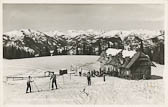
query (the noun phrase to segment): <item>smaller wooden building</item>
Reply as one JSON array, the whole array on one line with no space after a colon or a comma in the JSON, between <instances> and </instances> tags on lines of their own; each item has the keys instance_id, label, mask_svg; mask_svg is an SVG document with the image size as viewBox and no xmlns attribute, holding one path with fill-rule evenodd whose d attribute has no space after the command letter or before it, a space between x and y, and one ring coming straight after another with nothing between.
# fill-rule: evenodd
<instances>
[{"instance_id":1,"label":"smaller wooden building","mask_svg":"<svg viewBox=\"0 0 168 107\"><path fill-rule=\"evenodd\" d=\"M142 52L138 52L131 58L127 58L127 62L126 60L122 66L121 64L120 70L121 76L126 77L132 79L150 79L151 75L151 66L155 66L150 60L150 58Z\"/></svg>"}]
</instances>

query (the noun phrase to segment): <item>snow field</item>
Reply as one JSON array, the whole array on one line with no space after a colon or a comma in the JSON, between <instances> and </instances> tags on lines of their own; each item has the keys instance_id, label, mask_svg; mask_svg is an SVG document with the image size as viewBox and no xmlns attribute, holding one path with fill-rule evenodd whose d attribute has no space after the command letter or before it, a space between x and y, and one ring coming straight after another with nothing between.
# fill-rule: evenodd
<instances>
[{"instance_id":1,"label":"snow field","mask_svg":"<svg viewBox=\"0 0 168 107\"><path fill-rule=\"evenodd\" d=\"M64 82L62 76L57 76L58 90L49 90L49 77L45 78L33 78L40 91L39 93L36 88L34 83L32 83L32 93L27 94L25 93L26 89L26 80L15 81L11 81L4 82L4 104L164 104L164 88L163 79L149 80L129 80L113 77L106 76L106 82L103 82L103 77L95 77L91 79L92 83L92 86L87 86L87 77L82 77L71 75L71 80L69 74L64 74ZM30 75L34 76L39 75L37 76L43 75L44 71L49 70L57 72L60 68L65 68L69 69L71 65L81 65L88 69L98 68L99 64L95 61L98 59L98 56L55 56L51 57L31 58L26 59L12 60L4 60L3 64L4 68L4 77L10 75L22 76L26 76ZM161 76L163 75L163 70L164 66L156 64L157 67L153 68L152 66L152 75L156 75ZM85 89L85 92L82 90Z\"/></svg>"}]
</instances>

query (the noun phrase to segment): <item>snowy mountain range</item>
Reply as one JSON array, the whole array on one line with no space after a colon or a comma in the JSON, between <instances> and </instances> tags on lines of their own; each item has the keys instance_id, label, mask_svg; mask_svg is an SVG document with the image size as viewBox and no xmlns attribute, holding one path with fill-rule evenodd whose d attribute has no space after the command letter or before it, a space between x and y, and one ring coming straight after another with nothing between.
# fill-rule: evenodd
<instances>
[{"instance_id":1,"label":"snowy mountain range","mask_svg":"<svg viewBox=\"0 0 168 107\"><path fill-rule=\"evenodd\" d=\"M61 52L64 50L66 54L69 50L76 50L77 54L82 47L83 51L88 50L86 53L90 52L89 49L92 51L94 50L90 48L100 48L99 44L100 45L105 46L106 49L106 45L110 46L116 44L113 42L117 42L125 47L128 47L125 45L139 45L139 41L136 40L135 37L139 38L139 39L144 41L144 45L148 46L151 45L155 45L153 41L151 41L151 38L157 38L157 41L164 41L164 35L163 31L159 31L139 30L134 30L126 31L116 30L106 31L108 32L102 31L98 31L90 29L85 31L83 30L69 30L65 32L56 31L42 32L37 30L27 29L23 29L19 30L15 30L10 32L3 33L3 47L15 47L16 49L20 49L33 54L42 54L42 52L47 51L49 55L49 51L53 50L57 50Z\"/></svg>"}]
</instances>

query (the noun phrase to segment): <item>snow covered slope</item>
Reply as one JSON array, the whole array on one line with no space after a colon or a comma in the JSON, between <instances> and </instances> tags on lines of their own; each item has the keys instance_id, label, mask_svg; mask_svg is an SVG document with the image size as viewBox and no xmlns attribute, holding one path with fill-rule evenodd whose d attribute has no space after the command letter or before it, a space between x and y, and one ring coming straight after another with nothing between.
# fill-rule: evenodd
<instances>
[{"instance_id":1,"label":"snow covered slope","mask_svg":"<svg viewBox=\"0 0 168 107\"><path fill-rule=\"evenodd\" d=\"M106 82L103 82L103 77L96 77L91 79L92 83L92 86L87 86L87 81L86 77L80 77L75 75L71 75L67 74L68 75L64 75L64 81L62 76L57 76L58 88L60 89L51 91L49 88L49 78L34 79L34 80L40 91L39 93L34 83L32 83L32 87L33 93L25 94L26 84L26 80L14 81L10 80L6 82L4 77L4 84L3 82L4 90L4 104L141 104L164 104L164 84L163 79L155 78L151 80L128 80L115 77L110 77L106 76ZM33 58L14 60L3 60L3 76L15 75L16 76L24 76L33 75L31 76L43 75L44 71L48 71L46 70L57 72L62 68L67 68L69 71L71 65L76 65L85 67L91 69L96 69L96 67L99 67L99 63L97 63L98 56L54 56L52 57L47 57ZM152 74L156 77L163 76L164 65L155 64L158 67L154 68L152 66ZM82 91L85 89L85 92Z\"/></svg>"}]
</instances>

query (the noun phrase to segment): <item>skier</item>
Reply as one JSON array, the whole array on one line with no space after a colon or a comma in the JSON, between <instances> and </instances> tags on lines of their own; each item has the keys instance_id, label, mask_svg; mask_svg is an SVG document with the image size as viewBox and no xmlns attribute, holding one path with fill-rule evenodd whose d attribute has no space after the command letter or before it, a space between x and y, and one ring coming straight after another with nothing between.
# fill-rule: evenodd
<instances>
[{"instance_id":1,"label":"skier","mask_svg":"<svg viewBox=\"0 0 168 107\"><path fill-rule=\"evenodd\" d=\"M58 89L57 86L56 78L56 74L53 74L50 79L51 81L52 79L52 91L54 88L54 83L57 90Z\"/></svg>"},{"instance_id":2,"label":"skier","mask_svg":"<svg viewBox=\"0 0 168 107\"><path fill-rule=\"evenodd\" d=\"M91 75L89 71L87 75L88 86L92 85L91 84Z\"/></svg>"},{"instance_id":3,"label":"skier","mask_svg":"<svg viewBox=\"0 0 168 107\"><path fill-rule=\"evenodd\" d=\"M26 93L28 93L29 88L30 90L30 94L31 92L31 82L34 82L31 80L31 76L28 76L27 84Z\"/></svg>"}]
</instances>

